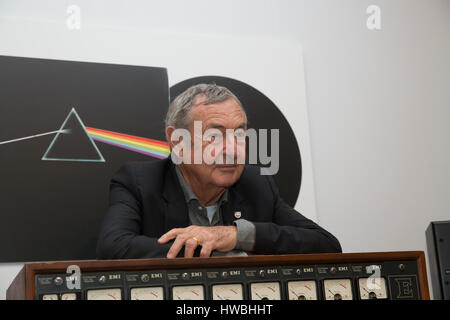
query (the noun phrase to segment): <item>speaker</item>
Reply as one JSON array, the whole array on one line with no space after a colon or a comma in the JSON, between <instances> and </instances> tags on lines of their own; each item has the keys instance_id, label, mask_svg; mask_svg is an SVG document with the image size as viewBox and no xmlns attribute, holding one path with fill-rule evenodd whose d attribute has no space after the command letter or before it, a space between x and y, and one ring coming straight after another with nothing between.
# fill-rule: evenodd
<instances>
[{"instance_id":1,"label":"speaker","mask_svg":"<svg viewBox=\"0 0 450 320\"><path fill-rule=\"evenodd\" d=\"M450 300L450 221L440 221L436 222L431 222L426 231L426 236L428 252L430 272L434 299L446 300Z\"/></svg>"}]
</instances>

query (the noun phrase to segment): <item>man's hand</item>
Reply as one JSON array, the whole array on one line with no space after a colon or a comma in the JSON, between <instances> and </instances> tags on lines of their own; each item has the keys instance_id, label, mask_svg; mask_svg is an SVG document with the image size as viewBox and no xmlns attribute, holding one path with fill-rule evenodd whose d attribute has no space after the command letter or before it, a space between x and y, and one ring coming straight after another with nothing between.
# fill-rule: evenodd
<instances>
[{"instance_id":1,"label":"man's hand","mask_svg":"<svg viewBox=\"0 0 450 320\"><path fill-rule=\"evenodd\" d=\"M197 246L201 245L202 247L200 254L200 257L209 257L214 249L221 252L227 252L233 250L237 243L237 230L236 226L221 226L209 227L192 225L186 228L176 228L171 230L163 235L158 239L158 243L163 244L175 238L175 240L168 252L167 258L175 258L178 254L183 246L185 246L185 257L192 257Z\"/></svg>"}]
</instances>

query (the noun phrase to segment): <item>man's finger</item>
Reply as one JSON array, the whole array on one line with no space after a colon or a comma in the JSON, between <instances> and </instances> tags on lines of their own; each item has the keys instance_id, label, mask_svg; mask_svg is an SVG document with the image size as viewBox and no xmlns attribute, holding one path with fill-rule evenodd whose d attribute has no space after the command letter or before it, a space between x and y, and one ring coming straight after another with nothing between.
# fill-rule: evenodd
<instances>
[{"instance_id":1,"label":"man's finger","mask_svg":"<svg viewBox=\"0 0 450 320\"><path fill-rule=\"evenodd\" d=\"M188 258L192 258L195 250L198 245L198 241L197 241L192 238L188 239L187 239L185 243L185 252L184 257Z\"/></svg>"},{"instance_id":2,"label":"man's finger","mask_svg":"<svg viewBox=\"0 0 450 320\"><path fill-rule=\"evenodd\" d=\"M174 238L179 234L182 229L178 228L174 228L169 231L161 236L158 240L158 243L162 244L167 242Z\"/></svg>"},{"instance_id":3,"label":"man's finger","mask_svg":"<svg viewBox=\"0 0 450 320\"><path fill-rule=\"evenodd\" d=\"M178 254L185 243L186 238L177 237L169 250L167 254L167 258L175 258Z\"/></svg>"},{"instance_id":4,"label":"man's finger","mask_svg":"<svg viewBox=\"0 0 450 320\"><path fill-rule=\"evenodd\" d=\"M202 247L200 254L200 257L208 257L210 256L212 251L212 247L210 245L204 244Z\"/></svg>"}]
</instances>

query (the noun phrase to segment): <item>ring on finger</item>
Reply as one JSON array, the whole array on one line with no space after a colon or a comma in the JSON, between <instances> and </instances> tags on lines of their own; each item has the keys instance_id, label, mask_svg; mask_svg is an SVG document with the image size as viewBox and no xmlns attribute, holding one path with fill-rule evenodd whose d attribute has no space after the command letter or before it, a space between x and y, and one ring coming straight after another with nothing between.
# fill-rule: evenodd
<instances>
[{"instance_id":1,"label":"ring on finger","mask_svg":"<svg viewBox=\"0 0 450 320\"><path fill-rule=\"evenodd\" d=\"M192 237L192 239L196 241L197 244L198 245L196 246L201 245L201 243L196 237Z\"/></svg>"}]
</instances>

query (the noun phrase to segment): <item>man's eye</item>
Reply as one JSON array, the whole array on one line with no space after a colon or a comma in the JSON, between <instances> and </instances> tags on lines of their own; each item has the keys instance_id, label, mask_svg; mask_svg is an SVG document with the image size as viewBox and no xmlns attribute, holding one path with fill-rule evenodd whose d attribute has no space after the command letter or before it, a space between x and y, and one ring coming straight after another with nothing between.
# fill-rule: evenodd
<instances>
[{"instance_id":1,"label":"man's eye","mask_svg":"<svg viewBox=\"0 0 450 320\"><path fill-rule=\"evenodd\" d=\"M216 133L214 134L212 134L208 135L208 140L212 142L219 140L221 137L221 135Z\"/></svg>"},{"instance_id":2,"label":"man's eye","mask_svg":"<svg viewBox=\"0 0 450 320\"><path fill-rule=\"evenodd\" d=\"M235 132L235 136L238 137L243 137L245 136L245 132L242 130L238 130Z\"/></svg>"}]
</instances>

